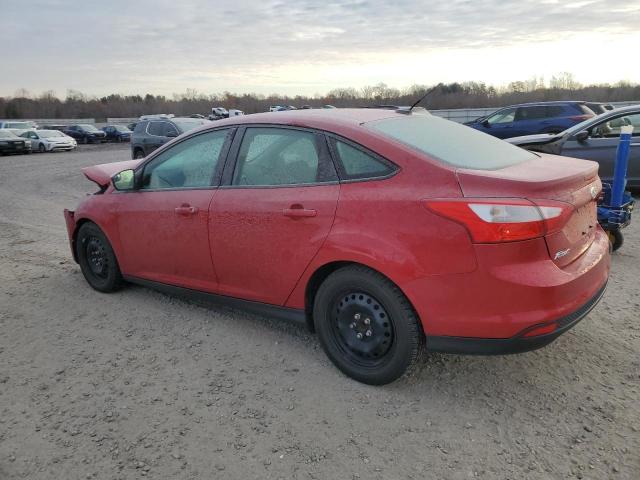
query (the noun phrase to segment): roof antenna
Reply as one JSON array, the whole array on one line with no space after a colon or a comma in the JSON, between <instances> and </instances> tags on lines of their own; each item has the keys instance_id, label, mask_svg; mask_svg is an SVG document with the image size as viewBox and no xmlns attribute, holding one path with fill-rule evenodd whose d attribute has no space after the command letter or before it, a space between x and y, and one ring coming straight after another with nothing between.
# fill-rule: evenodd
<instances>
[{"instance_id":1,"label":"roof antenna","mask_svg":"<svg viewBox=\"0 0 640 480\"><path fill-rule=\"evenodd\" d=\"M420 103L429 95L434 91L436 90L437 86L430 88L427 92L414 103L411 106L408 110L404 109L398 109L397 112L400 113L411 114L412 110Z\"/></svg>"}]
</instances>

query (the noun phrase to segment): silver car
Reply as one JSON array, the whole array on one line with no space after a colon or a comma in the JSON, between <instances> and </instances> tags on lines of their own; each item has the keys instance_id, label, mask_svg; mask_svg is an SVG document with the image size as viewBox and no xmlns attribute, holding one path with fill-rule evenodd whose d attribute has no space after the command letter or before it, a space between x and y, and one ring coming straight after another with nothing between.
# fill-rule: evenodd
<instances>
[{"instance_id":1,"label":"silver car","mask_svg":"<svg viewBox=\"0 0 640 480\"><path fill-rule=\"evenodd\" d=\"M32 151L37 151L41 153L55 151L67 150L67 151L75 149L78 146L76 140L57 130L28 130L22 132L19 136L31 140Z\"/></svg>"},{"instance_id":2,"label":"silver car","mask_svg":"<svg viewBox=\"0 0 640 480\"><path fill-rule=\"evenodd\" d=\"M597 161L600 165L599 174L603 181L610 181L613 176L616 154L621 126L630 125L634 126L627 176L627 187L636 190L640 189L640 104L611 110L580 123L558 134L548 134L532 135L509 138L508 142L529 150Z\"/></svg>"}]
</instances>

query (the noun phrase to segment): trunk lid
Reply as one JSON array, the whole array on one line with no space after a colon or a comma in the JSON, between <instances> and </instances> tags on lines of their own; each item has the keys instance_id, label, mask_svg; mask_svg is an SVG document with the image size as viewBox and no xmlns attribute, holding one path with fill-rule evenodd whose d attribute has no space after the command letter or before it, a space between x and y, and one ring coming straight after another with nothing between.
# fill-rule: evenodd
<instances>
[{"instance_id":1,"label":"trunk lid","mask_svg":"<svg viewBox=\"0 0 640 480\"><path fill-rule=\"evenodd\" d=\"M474 170L460 169L456 172L464 197L476 197L525 198L537 204L536 200L550 200L564 202L571 210L566 222L560 229L545 236L550 258L560 267L566 266L584 253L594 240L597 226L597 198L602 188L598 174L598 163L589 161L540 153L539 158L498 170Z\"/></svg>"}]
</instances>

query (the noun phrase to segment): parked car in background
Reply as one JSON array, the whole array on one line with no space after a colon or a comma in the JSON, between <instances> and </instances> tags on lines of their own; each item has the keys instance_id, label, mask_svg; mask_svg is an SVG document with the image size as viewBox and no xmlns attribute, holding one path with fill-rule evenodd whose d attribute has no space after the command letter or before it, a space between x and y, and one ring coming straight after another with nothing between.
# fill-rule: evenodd
<instances>
[{"instance_id":1,"label":"parked car in background","mask_svg":"<svg viewBox=\"0 0 640 480\"><path fill-rule=\"evenodd\" d=\"M121 125L108 125L102 128L106 135L106 139L109 141L122 142L126 142L130 141L132 132L130 129L125 126Z\"/></svg>"},{"instance_id":2,"label":"parked car in background","mask_svg":"<svg viewBox=\"0 0 640 480\"><path fill-rule=\"evenodd\" d=\"M134 131L131 137L131 148L132 158L137 159L144 157L165 143L178 136L184 133L210 122L205 119L197 119L185 117L172 117L170 118L162 118L147 120L143 120L137 123Z\"/></svg>"},{"instance_id":3,"label":"parked car in background","mask_svg":"<svg viewBox=\"0 0 640 480\"><path fill-rule=\"evenodd\" d=\"M147 158L84 168L82 173L100 186L99 194L87 196L74 212L64 211L72 253L89 285L102 293L117 290L125 280L288 318L312 324L327 355L346 375L372 385L394 381L417 363L421 349L469 354L514 353L543 347L577 324L603 296L610 269L609 240L596 219L596 198L601 189L596 163L529 152L459 124L426 113L365 109L341 109L334 111L297 111L240 116L212 123L161 147ZM580 342L579 335L567 341Z\"/></svg>"},{"instance_id":4,"label":"parked car in background","mask_svg":"<svg viewBox=\"0 0 640 480\"><path fill-rule=\"evenodd\" d=\"M36 123L32 121L10 120L0 121L0 129L17 129L19 130L34 129L38 127Z\"/></svg>"},{"instance_id":5,"label":"parked car in background","mask_svg":"<svg viewBox=\"0 0 640 480\"><path fill-rule=\"evenodd\" d=\"M218 120L229 117L229 112L226 108L222 107L215 107L211 109L211 113L208 118L210 120Z\"/></svg>"},{"instance_id":6,"label":"parked car in background","mask_svg":"<svg viewBox=\"0 0 640 480\"><path fill-rule=\"evenodd\" d=\"M68 125L60 124L46 124L48 125L43 125L37 128L40 128L38 129L51 130L57 130L63 132L68 128Z\"/></svg>"},{"instance_id":7,"label":"parked car in background","mask_svg":"<svg viewBox=\"0 0 640 480\"><path fill-rule=\"evenodd\" d=\"M525 135L545 133L557 133L596 115L586 106L585 102L569 101L565 102L552 102L530 103L505 107L489 115L464 124L501 139Z\"/></svg>"},{"instance_id":8,"label":"parked car in background","mask_svg":"<svg viewBox=\"0 0 640 480\"><path fill-rule=\"evenodd\" d=\"M204 119L207 118L204 115L200 114L192 114L187 117L192 118Z\"/></svg>"},{"instance_id":9,"label":"parked car in background","mask_svg":"<svg viewBox=\"0 0 640 480\"><path fill-rule=\"evenodd\" d=\"M618 146L621 126L630 125L634 127L632 138L627 176L627 186L635 190L640 189L640 104L611 110L576 125L558 134L548 134L525 136L510 138L508 142L528 150L596 161L600 165L599 174L603 181L611 181L613 177L617 146Z\"/></svg>"},{"instance_id":10,"label":"parked car in background","mask_svg":"<svg viewBox=\"0 0 640 480\"><path fill-rule=\"evenodd\" d=\"M228 112L228 117L232 117L244 115L244 112L240 110L234 109L229 109Z\"/></svg>"},{"instance_id":11,"label":"parked car in background","mask_svg":"<svg viewBox=\"0 0 640 480\"><path fill-rule=\"evenodd\" d=\"M585 102L585 105L590 109L597 115L601 114L614 109L614 106L610 104L597 102Z\"/></svg>"},{"instance_id":12,"label":"parked car in background","mask_svg":"<svg viewBox=\"0 0 640 480\"><path fill-rule=\"evenodd\" d=\"M57 130L46 130L41 129L37 130L29 130L25 131L20 134L21 137L29 140L32 151L37 151L41 153L55 151L69 151L74 149L78 146L76 140Z\"/></svg>"},{"instance_id":13,"label":"parked car in background","mask_svg":"<svg viewBox=\"0 0 640 480\"><path fill-rule=\"evenodd\" d=\"M303 105L302 104L301 109L312 109L313 107L309 105Z\"/></svg>"},{"instance_id":14,"label":"parked car in background","mask_svg":"<svg viewBox=\"0 0 640 480\"><path fill-rule=\"evenodd\" d=\"M102 143L107 141L105 132L100 130L91 124L79 124L75 125L70 125L63 133L75 139L79 143Z\"/></svg>"},{"instance_id":15,"label":"parked car in background","mask_svg":"<svg viewBox=\"0 0 640 480\"><path fill-rule=\"evenodd\" d=\"M13 132L6 128L0 129L0 155L15 153L26 154L31 153L31 142L18 136Z\"/></svg>"}]
</instances>

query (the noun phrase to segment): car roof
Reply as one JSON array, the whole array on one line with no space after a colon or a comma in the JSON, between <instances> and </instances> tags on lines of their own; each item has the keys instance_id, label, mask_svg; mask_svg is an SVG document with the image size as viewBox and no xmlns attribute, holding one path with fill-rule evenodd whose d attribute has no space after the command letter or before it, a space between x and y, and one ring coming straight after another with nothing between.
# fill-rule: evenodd
<instances>
[{"instance_id":1,"label":"car roof","mask_svg":"<svg viewBox=\"0 0 640 480\"><path fill-rule=\"evenodd\" d=\"M290 110L275 112L269 112L246 115L222 120L206 125L204 129L226 125L257 124L271 124L297 126L331 131L341 127L356 127L368 122L395 117L406 117L408 114L403 114L387 109L349 108L342 109L320 109Z\"/></svg>"},{"instance_id":2,"label":"car roof","mask_svg":"<svg viewBox=\"0 0 640 480\"><path fill-rule=\"evenodd\" d=\"M520 107L531 106L541 106L556 105L579 104L585 104L588 102L582 101L578 101L572 100L574 101L552 101L532 102L517 104L507 106L502 108Z\"/></svg>"}]
</instances>

